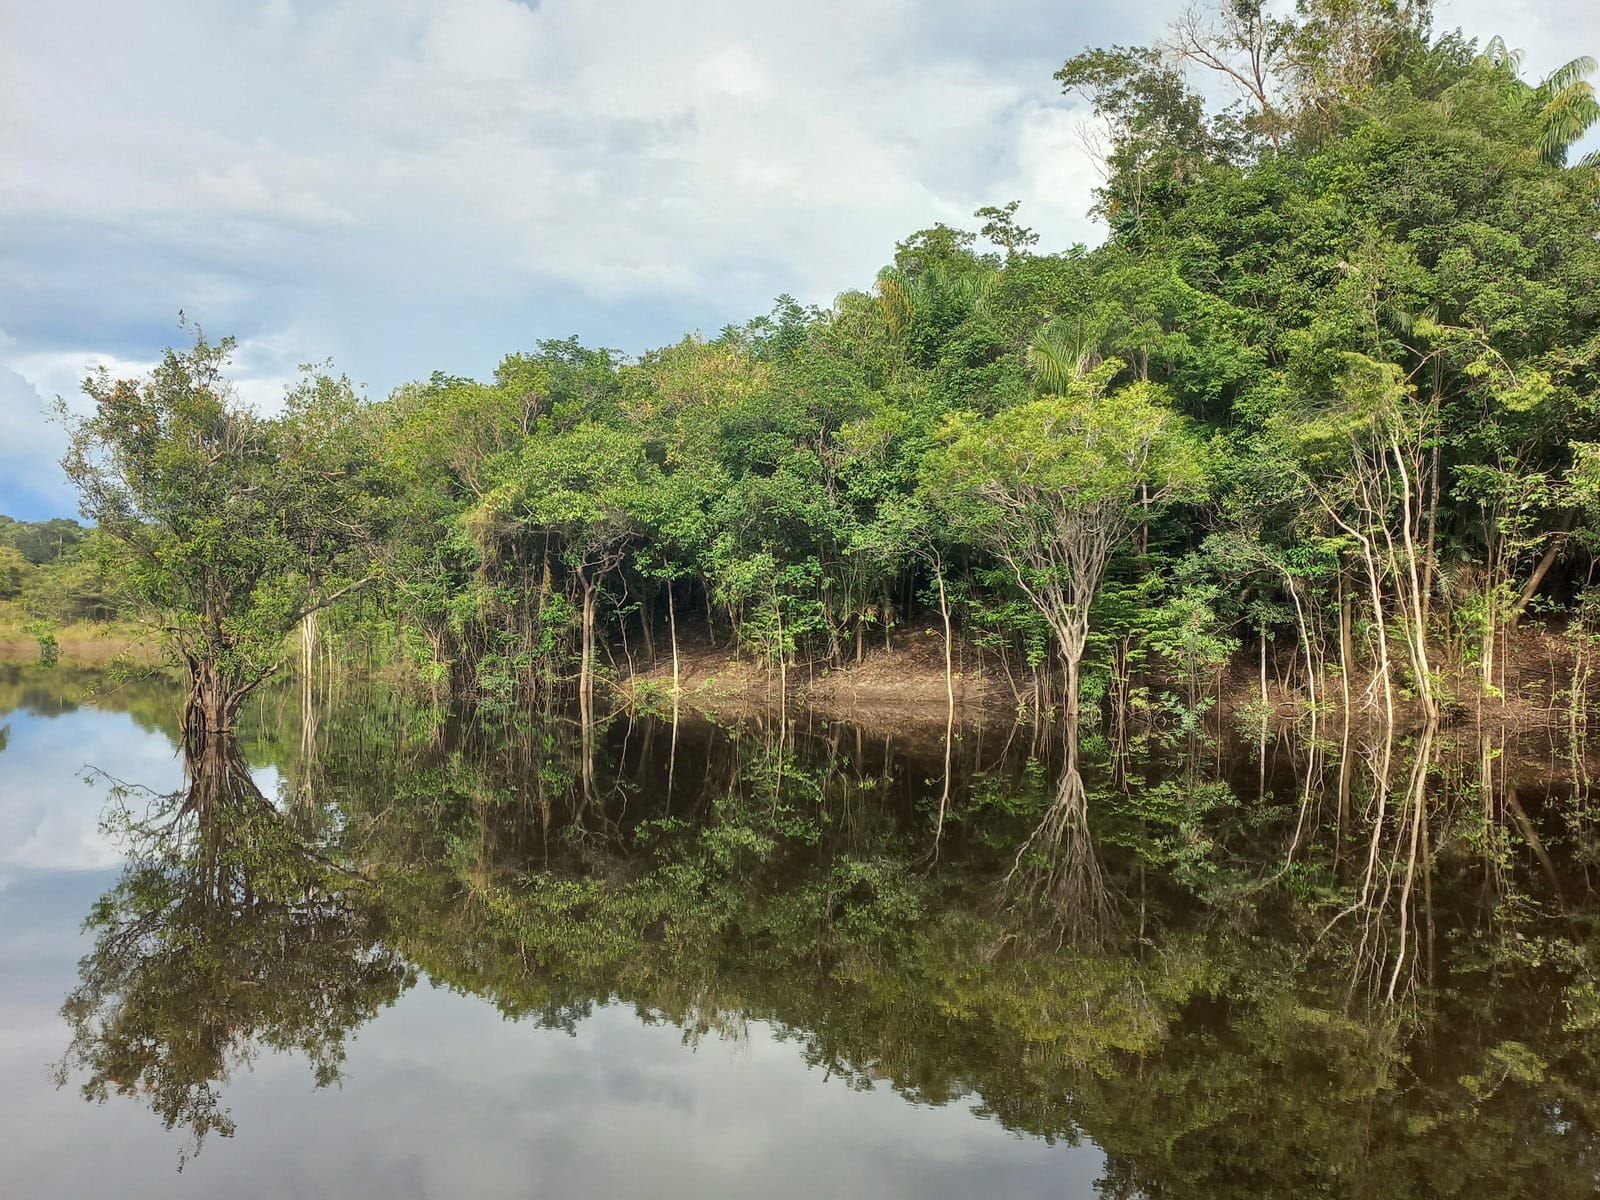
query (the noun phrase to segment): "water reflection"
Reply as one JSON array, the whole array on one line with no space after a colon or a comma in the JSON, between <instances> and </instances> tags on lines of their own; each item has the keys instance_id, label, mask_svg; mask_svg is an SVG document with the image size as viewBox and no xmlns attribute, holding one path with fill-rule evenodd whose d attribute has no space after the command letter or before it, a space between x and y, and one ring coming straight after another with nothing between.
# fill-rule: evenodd
<instances>
[{"instance_id":1,"label":"water reflection","mask_svg":"<svg viewBox=\"0 0 1600 1200\"><path fill-rule=\"evenodd\" d=\"M314 829L282 812L260 792L236 743L212 741L186 759L188 787L163 797L124 784L113 787L114 822L128 851L128 863L116 885L97 902L84 923L94 935L93 951L80 963L80 982L61 1009L72 1039L58 1070L58 1082L74 1081L86 1099L103 1102L110 1096L140 1097L169 1129L182 1128L197 1152L208 1134L232 1135L235 1126L220 1096L232 1073L252 1063L262 1049L293 1050L309 1060L318 1088L337 1081L348 1034L395 1000L416 978L412 969L381 944L379 912L356 895L365 882L319 847Z\"/></svg>"},{"instance_id":2,"label":"water reflection","mask_svg":"<svg viewBox=\"0 0 1600 1200\"><path fill-rule=\"evenodd\" d=\"M1121 917L1116 893L1106 877L1090 831L1088 790L1079 767L1078 736L1069 734L1066 759L1052 801L1038 825L1023 842L1004 881L1015 910L1022 914L1025 925L1041 919L1056 931L1058 948L1063 940L1080 947L1100 946L1117 932Z\"/></svg>"},{"instance_id":3,"label":"water reflection","mask_svg":"<svg viewBox=\"0 0 1600 1200\"><path fill-rule=\"evenodd\" d=\"M190 785L127 823L128 868L90 915L95 942L65 1011L72 1035L66 1073L94 1099L129 1091L195 1138L232 1129L226 1084L266 1049L304 1055L319 1083L337 1078L350 1037L423 974L452 992L489 1001L511 1023L581 1034L622 1004L692 1046L712 1037L764 1048L775 1038L834 1087L892 1091L920 1105L964 1104L1040 1145L1097 1145L1100 1196L1592 1195L1600 1146L1600 977L1594 957L1596 839L1580 765L1476 730L1336 731L1326 743L1281 739L1052 747L1001 728L964 730L958 738L821 723L614 720L588 730L554 717L504 729L459 724L376 694L327 708L309 725L290 694L261 701L245 751L281 767L280 796L263 797L236 756L192 763ZM785 1134L799 1145L818 1133L797 1119Z\"/></svg>"}]
</instances>

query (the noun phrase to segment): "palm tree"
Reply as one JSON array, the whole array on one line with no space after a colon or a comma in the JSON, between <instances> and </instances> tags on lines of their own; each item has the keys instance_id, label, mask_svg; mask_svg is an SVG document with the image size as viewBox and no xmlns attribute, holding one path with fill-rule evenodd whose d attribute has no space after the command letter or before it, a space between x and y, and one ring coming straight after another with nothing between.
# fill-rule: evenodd
<instances>
[{"instance_id":1,"label":"palm tree","mask_svg":"<svg viewBox=\"0 0 1600 1200\"><path fill-rule=\"evenodd\" d=\"M981 262L973 262L970 266L954 269L937 264L915 273L899 267L887 267L879 272L875 289L877 306L889 343L903 359L908 353L908 340L919 323L931 321L953 324L985 312L1000 277L998 270Z\"/></svg>"},{"instance_id":2,"label":"palm tree","mask_svg":"<svg viewBox=\"0 0 1600 1200\"><path fill-rule=\"evenodd\" d=\"M1489 41L1481 58L1506 80L1506 99L1512 107L1531 121L1533 146L1545 162L1553 166L1566 166L1568 151L1600 122L1600 101L1587 77L1597 70L1596 60L1589 56L1580 56L1557 68L1536 85L1527 84L1519 75L1524 56L1521 51L1510 49L1498 35ZM1592 155L1579 165L1591 165Z\"/></svg>"},{"instance_id":3,"label":"palm tree","mask_svg":"<svg viewBox=\"0 0 1600 1200\"><path fill-rule=\"evenodd\" d=\"M1082 313L1073 316L1057 317L1036 332L1026 351L1026 362L1037 392L1046 395L1062 395L1069 385L1094 368L1101 361L1100 346L1106 331L1104 322Z\"/></svg>"},{"instance_id":4,"label":"palm tree","mask_svg":"<svg viewBox=\"0 0 1600 1200\"><path fill-rule=\"evenodd\" d=\"M1558 166L1565 166L1568 150L1600 122L1600 101L1597 101L1593 85L1585 77L1596 71L1596 60L1588 56L1580 56L1552 72L1534 91L1532 102L1537 111L1538 150L1545 162Z\"/></svg>"}]
</instances>

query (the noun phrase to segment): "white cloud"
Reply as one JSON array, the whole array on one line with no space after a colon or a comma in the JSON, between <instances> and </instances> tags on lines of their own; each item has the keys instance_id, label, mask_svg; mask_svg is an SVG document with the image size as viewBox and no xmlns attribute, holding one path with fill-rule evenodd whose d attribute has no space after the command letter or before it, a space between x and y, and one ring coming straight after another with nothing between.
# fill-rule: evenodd
<instances>
[{"instance_id":1,"label":"white cloud","mask_svg":"<svg viewBox=\"0 0 1600 1200\"><path fill-rule=\"evenodd\" d=\"M775 265L763 293L800 284L819 300L867 275L895 238L926 219L963 216L993 195L976 169L1015 147L1017 106L1055 93L1047 72L1019 74L1014 63L963 58L958 49L900 58L923 17L913 5L834 2L759 12L731 1L675 5L549 3L536 9L508 0L439 5L346 2L301 11L281 2L261 7L252 26L227 9L162 13L95 7L99 37L66 53L73 3L17 10L11 64L29 97L13 135L26 166L0 203L14 221L168 222L246 279L258 255L274 256L296 226L367 233L357 255L400 254L440 271L434 286L481 294L541 275L601 296L647 291L715 293L727 262L753 259ZM1083 193L1046 198L1081 215ZM313 284L321 263L301 262Z\"/></svg>"},{"instance_id":2,"label":"white cloud","mask_svg":"<svg viewBox=\"0 0 1600 1200\"><path fill-rule=\"evenodd\" d=\"M11 740L0 760L0 886L22 872L103 870L121 864L124 852L101 827L110 785L102 778L81 773L96 769L160 793L182 785L182 768L168 737L139 729L128 715L83 708L50 717L21 712L4 714L4 722L12 726Z\"/></svg>"},{"instance_id":3,"label":"white cloud","mask_svg":"<svg viewBox=\"0 0 1600 1200\"><path fill-rule=\"evenodd\" d=\"M15 336L0 360L44 397L74 394L84 367L108 360L142 366L173 340L180 307L217 332L241 334L241 392L270 403L298 360L331 356L381 389L436 368L484 373L499 354L568 331L630 349L761 312L780 291L819 303L869 280L899 237L934 220L965 221L976 206L1024 195L1031 220L1063 244L1094 235L1084 216L1089 180L1039 150L1054 91L1050 66L1074 47L1017 50L1003 11L984 18L896 1L755 7L723 0L691 4L342 0L314 6L275 0L244 13L236 6L1 3L8 32L0 57L10 119L0 137L14 169L0 193L0 320ZM59 435L37 425L37 404L8 376L0 462L22 450L47 465L59 450ZM65 493L48 466L0 490L54 497ZM1036 0L1012 0L1018 27Z\"/></svg>"},{"instance_id":4,"label":"white cloud","mask_svg":"<svg viewBox=\"0 0 1600 1200\"><path fill-rule=\"evenodd\" d=\"M178 309L272 351L251 371L276 389L297 360L330 356L380 389L436 369L484 374L500 354L570 332L630 350L760 312L781 291L818 303L869 280L900 237L933 221L966 222L975 207L1018 197L1049 250L1099 236L1085 214L1097 175L1075 136L1082 114L1062 100L1050 72L1084 45L1151 40L1180 0L1124 7L1017 0L977 7L950 0L824 0L790 6L704 1L341 0L198 6L165 0L139 5L1 0L0 98L7 110L0 146L11 166L0 190L0 322L15 339L0 359L47 396L60 385L18 365L45 355L147 360L175 339ZM1573 1L1450 0L1438 24L1507 32L1538 70L1600 43L1600 17ZM8 399L8 429L25 418Z\"/></svg>"},{"instance_id":5,"label":"white cloud","mask_svg":"<svg viewBox=\"0 0 1600 1200\"><path fill-rule=\"evenodd\" d=\"M5 487L12 494L36 497L58 513L76 512L76 501L56 465L66 442L60 428L49 420L46 400L29 380L13 370L0 365L0 469L8 478Z\"/></svg>"}]
</instances>

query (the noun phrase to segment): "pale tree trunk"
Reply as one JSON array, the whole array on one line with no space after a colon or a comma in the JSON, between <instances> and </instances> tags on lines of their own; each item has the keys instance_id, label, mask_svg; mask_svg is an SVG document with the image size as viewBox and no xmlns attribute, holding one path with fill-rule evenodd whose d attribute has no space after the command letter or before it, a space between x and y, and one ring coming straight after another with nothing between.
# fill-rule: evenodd
<instances>
[{"instance_id":1,"label":"pale tree trunk","mask_svg":"<svg viewBox=\"0 0 1600 1200\"><path fill-rule=\"evenodd\" d=\"M318 712L314 676L316 663L315 648L317 637L317 614L313 612L306 615L302 623L301 733L301 778L296 800L309 805L312 798L311 785L317 753Z\"/></svg>"},{"instance_id":2,"label":"pale tree trunk","mask_svg":"<svg viewBox=\"0 0 1600 1200\"><path fill-rule=\"evenodd\" d=\"M1354 668L1353 613L1346 587L1345 571L1341 561L1338 574L1339 602L1341 687L1344 707L1347 715L1350 707L1350 677Z\"/></svg>"},{"instance_id":3,"label":"pale tree trunk","mask_svg":"<svg viewBox=\"0 0 1600 1200\"><path fill-rule=\"evenodd\" d=\"M1397 571L1401 585L1403 615L1406 624L1408 647L1425 715L1430 721L1437 717L1438 711L1427 650L1427 599L1420 573L1419 558L1413 535L1413 483L1398 442L1391 441L1391 453L1402 482L1402 540L1404 548L1403 570ZM1394 554L1393 545L1390 539L1390 553Z\"/></svg>"},{"instance_id":4,"label":"pale tree trunk","mask_svg":"<svg viewBox=\"0 0 1600 1200\"><path fill-rule=\"evenodd\" d=\"M935 838L935 854L937 854L951 789L951 775L955 713L955 704L953 682L953 638L941 559L936 553L934 559L934 570L944 631L945 677L947 708L943 782Z\"/></svg>"},{"instance_id":5,"label":"pale tree trunk","mask_svg":"<svg viewBox=\"0 0 1600 1200\"><path fill-rule=\"evenodd\" d=\"M1427 511L1426 549L1422 575L1422 622L1425 627L1428 622L1435 571L1438 500L1440 477L1440 450L1436 445L1431 452L1431 476L1427 499Z\"/></svg>"},{"instance_id":6,"label":"pale tree trunk","mask_svg":"<svg viewBox=\"0 0 1600 1200\"><path fill-rule=\"evenodd\" d=\"M1480 689L1483 696L1491 697L1495 694L1494 679L1495 655L1498 630L1497 610L1502 602L1502 592L1497 583L1499 567L1495 560L1498 554L1492 545L1488 555L1483 596L1484 612L1484 627L1482 633L1480 649Z\"/></svg>"},{"instance_id":7,"label":"pale tree trunk","mask_svg":"<svg viewBox=\"0 0 1600 1200\"><path fill-rule=\"evenodd\" d=\"M1317 674L1313 652L1313 643L1307 617L1292 576L1285 574L1285 580L1295 608L1298 634L1306 666L1309 703L1313 722L1315 722L1318 702Z\"/></svg>"},{"instance_id":8,"label":"pale tree trunk","mask_svg":"<svg viewBox=\"0 0 1600 1200\"><path fill-rule=\"evenodd\" d=\"M1396 619L1396 631L1401 634L1425 719L1436 719L1439 709L1428 646L1436 516L1429 503L1437 507L1437 459L1429 460L1427 441L1436 423L1436 412L1410 406L1411 391L1396 384L1387 412L1380 412L1366 430L1351 432L1349 457L1339 483L1351 487L1345 495L1328 495L1307 479L1322 508L1336 525L1360 544L1370 583L1386 717L1393 721L1393 685L1382 592L1387 584ZM1436 478L1430 490L1430 466Z\"/></svg>"},{"instance_id":9,"label":"pale tree trunk","mask_svg":"<svg viewBox=\"0 0 1600 1200\"><path fill-rule=\"evenodd\" d=\"M586 579L582 579L583 594L582 599L582 624L580 662L580 715L585 728L593 721L593 686L595 586Z\"/></svg>"},{"instance_id":10,"label":"pale tree trunk","mask_svg":"<svg viewBox=\"0 0 1600 1200\"><path fill-rule=\"evenodd\" d=\"M952 720L955 706L953 682L953 635L941 562L935 559L935 572L944 636L945 682L947 697L947 707Z\"/></svg>"},{"instance_id":11,"label":"pale tree trunk","mask_svg":"<svg viewBox=\"0 0 1600 1200\"><path fill-rule=\"evenodd\" d=\"M781 605L775 598L774 608L777 630L777 652L779 671L780 722L786 721L787 703L787 650L784 640L784 633L782 619Z\"/></svg>"},{"instance_id":12,"label":"pale tree trunk","mask_svg":"<svg viewBox=\"0 0 1600 1200\"><path fill-rule=\"evenodd\" d=\"M674 708L676 709L678 698L681 692L681 678L679 644L676 626L675 605L672 582L670 579L667 585L669 616L669 632L671 643L673 670L673 690Z\"/></svg>"},{"instance_id":13,"label":"pale tree trunk","mask_svg":"<svg viewBox=\"0 0 1600 1200\"><path fill-rule=\"evenodd\" d=\"M1378 569L1369 541L1363 537L1360 539L1369 575L1370 595L1379 650L1379 669L1384 695L1386 716L1389 723L1394 723L1394 701L1387 641L1381 595Z\"/></svg>"},{"instance_id":14,"label":"pale tree trunk","mask_svg":"<svg viewBox=\"0 0 1600 1200\"><path fill-rule=\"evenodd\" d=\"M1069 729L1074 731L1078 728L1080 709L1080 701L1079 697L1080 685L1081 650L1075 653L1068 653L1065 657L1065 682L1066 694L1064 702L1065 718Z\"/></svg>"}]
</instances>

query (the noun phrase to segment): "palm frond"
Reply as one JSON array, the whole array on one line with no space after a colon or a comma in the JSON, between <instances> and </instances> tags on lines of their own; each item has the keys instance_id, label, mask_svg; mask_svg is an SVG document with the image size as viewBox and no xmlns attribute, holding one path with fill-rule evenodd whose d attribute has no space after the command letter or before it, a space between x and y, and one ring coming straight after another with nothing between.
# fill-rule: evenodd
<instances>
[{"instance_id":1,"label":"palm frond","mask_svg":"<svg viewBox=\"0 0 1600 1200\"><path fill-rule=\"evenodd\" d=\"M982 312L986 308L1000 278L999 273L994 271L984 271L963 276L957 285L961 298L974 313Z\"/></svg>"},{"instance_id":2,"label":"palm frond","mask_svg":"<svg viewBox=\"0 0 1600 1200\"><path fill-rule=\"evenodd\" d=\"M1551 95L1536 116L1536 148L1546 162L1557 166L1565 164L1567 151L1600 122L1600 105L1590 84L1582 80L1570 84Z\"/></svg>"},{"instance_id":3,"label":"palm frond","mask_svg":"<svg viewBox=\"0 0 1600 1200\"><path fill-rule=\"evenodd\" d=\"M1574 85L1582 82L1597 70L1597 63L1593 57L1585 55L1573 59L1549 73L1539 85L1539 92L1549 94L1558 93Z\"/></svg>"},{"instance_id":4,"label":"palm frond","mask_svg":"<svg viewBox=\"0 0 1600 1200\"><path fill-rule=\"evenodd\" d=\"M879 274L876 287L879 312L892 340L899 342L915 316L915 306L912 296L912 289L903 272L895 268L887 268Z\"/></svg>"},{"instance_id":5,"label":"palm frond","mask_svg":"<svg viewBox=\"0 0 1600 1200\"><path fill-rule=\"evenodd\" d=\"M1480 57L1491 66L1499 70L1509 71L1512 75L1518 75L1525 57L1524 51L1511 49L1501 36L1495 34L1487 42Z\"/></svg>"},{"instance_id":6,"label":"palm frond","mask_svg":"<svg viewBox=\"0 0 1600 1200\"><path fill-rule=\"evenodd\" d=\"M1099 348L1104 329L1080 315L1076 318L1059 318L1040 329L1029 344L1026 355L1026 363L1037 390L1044 394L1062 394L1075 381L1100 362Z\"/></svg>"}]
</instances>

